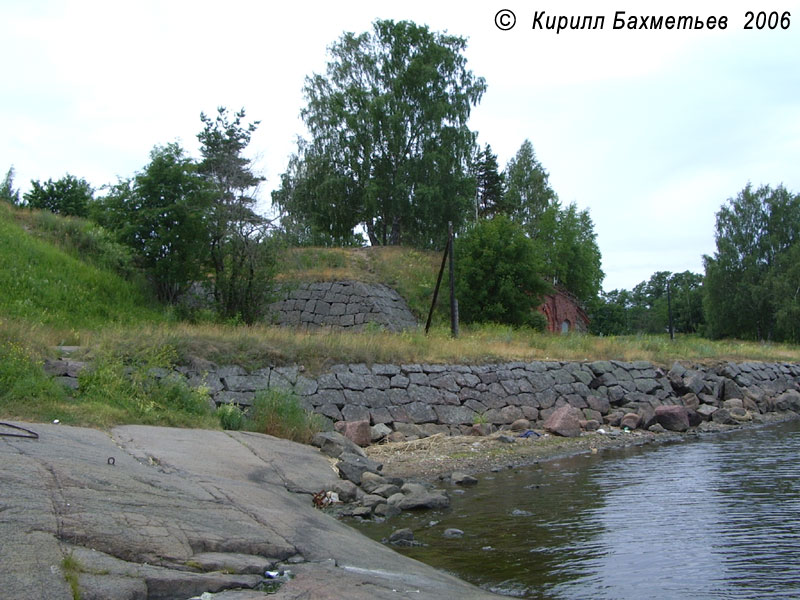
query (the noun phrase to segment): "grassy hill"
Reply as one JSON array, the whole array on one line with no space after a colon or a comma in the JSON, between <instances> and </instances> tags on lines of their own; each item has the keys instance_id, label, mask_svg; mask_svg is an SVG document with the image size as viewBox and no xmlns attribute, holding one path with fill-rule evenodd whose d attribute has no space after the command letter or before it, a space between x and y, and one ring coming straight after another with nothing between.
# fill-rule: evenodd
<instances>
[{"instance_id":1,"label":"grassy hill","mask_svg":"<svg viewBox=\"0 0 800 600\"><path fill-rule=\"evenodd\" d=\"M132 268L126 263L123 251L100 230L84 220L62 218L37 211L16 210L5 204L0 205L0 318L27 322L30 327L45 326L55 329L76 330L104 327L113 324L128 324L163 321L163 312L146 293L141 285L125 278L109 265L132 274Z\"/></svg>"},{"instance_id":2,"label":"grassy hill","mask_svg":"<svg viewBox=\"0 0 800 600\"><path fill-rule=\"evenodd\" d=\"M481 363L517 360L647 360L667 366L679 359L704 361L735 360L800 361L799 346L722 341L714 342L697 337L637 336L599 338L585 335L561 336L490 324L462 327L462 334L456 341L449 336L446 295L440 296L440 307L430 335L417 330L394 334L370 328L361 332L291 330L266 325L242 326L210 322L194 324L178 321L172 312L155 304L125 249L115 243L109 234L88 222L0 204L0 418L53 420L106 427L118 423L150 423L213 427L217 422L192 390L154 382L148 374L153 367L168 367L195 357L253 368L268 365L298 363L317 373L336 363L426 362ZM403 295L419 320L424 323L442 254L395 247L347 249L297 248L282 251L278 281L321 281L352 280L385 283ZM89 359L95 368L76 393L64 390L43 372L42 361L56 354L56 345L81 345L77 358Z\"/></svg>"},{"instance_id":3,"label":"grassy hill","mask_svg":"<svg viewBox=\"0 0 800 600\"><path fill-rule=\"evenodd\" d=\"M382 283L395 289L406 301L417 319L424 322L427 316L441 261L441 253L402 247L368 247L364 248L291 248L284 251L280 261L281 271L277 278L282 281L334 281L353 280L371 283ZM447 319L445 293L449 281L446 269L437 313L442 324Z\"/></svg>"}]
</instances>

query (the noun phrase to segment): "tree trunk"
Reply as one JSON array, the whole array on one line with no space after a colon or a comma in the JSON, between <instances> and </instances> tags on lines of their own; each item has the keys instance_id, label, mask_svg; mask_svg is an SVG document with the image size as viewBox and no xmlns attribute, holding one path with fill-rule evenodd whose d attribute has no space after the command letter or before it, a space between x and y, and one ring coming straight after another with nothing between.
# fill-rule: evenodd
<instances>
[{"instance_id":1,"label":"tree trunk","mask_svg":"<svg viewBox=\"0 0 800 600\"><path fill-rule=\"evenodd\" d=\"M401 240L401 225L399 217L395 216L392 221L392 226L389 244L394 245L399 245Z\"/></svg>"},{"instance_id":2,"label":"tree trunk","mask_svg":"<svg viewBox=\"0 0 800 600\"><path fill-rule=\"evenodd\" d=\"M374 230L374 223L370 220L366 222L366 227L367 233L371 246L379 246L380 244L377 236Z\"/></svg>"}]
</instances>

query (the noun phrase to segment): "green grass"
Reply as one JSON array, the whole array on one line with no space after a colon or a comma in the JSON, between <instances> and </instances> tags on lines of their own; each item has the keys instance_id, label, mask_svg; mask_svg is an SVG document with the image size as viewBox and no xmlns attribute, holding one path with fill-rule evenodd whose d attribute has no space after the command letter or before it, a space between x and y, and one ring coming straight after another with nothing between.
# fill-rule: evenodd
<instances>
[{"instance_id":1,"label":"green grass","mask_svg":"<svg viewBox=\"0 0 800 600\"><path fill-rule=\"evenodd\" d=\"M370 283L382 283L395 289L407 302L411 311L423 323L427 317L441 261L442 252L424 251L401 247L343 248L303 248L285 249L278 262L280 271L277 280L285 282L331 281L354 280ZM447 302L448 276L445 269L434 323L448 323L449 315Z\"/></svg>"},{"instance_id":2,"label":"green grass","mask_svg":"<svg viewBox=\"0 0 800 600\"><path fill-rule=\"evenodd\" d=\"M462 327L462 335L454 341L447 330L446 287L442 289L435 325L428 337L419 330L393 334L374 327L357 332L323 330L301 331L264 325L246 326L208 322L193 324L177 321L155 305L138 280L121 277L130 266L113 241L89 222L0 205L0 418L71 423L104 428L128 422L194 427L252 428L280 435L306 437L310 427L304 412L290 400L262 399L249 420L233 410L212 411L204 390L190 389L183 381L153 377L153 368L168 368L197 356L221 364L238 364L249 369L275 365L302 364L313 375L337 363L450 363L473 364L521 360L647 360L668 368L676 359L705 362L750 360L800 362L800 346L743 342L735 340L713 341L693 336L679 336L672 342L664 335L605 337L582 335L561 336L491 324ZM399 248L342 249L301 248L283 251L281 281L354 280L385 283L400 291L422 323L426 317L442 254ZM43 359L54 356L56 345L81 345L76 357L90 361L94 369L82 375L80 391L66 391L43 372ZM282 434L279 425L285 421L288 431Z\"/></svg>"},{"instance_id":3,"label":"green grass","mask_svg":"<svg viewBox=\"0 0 800 600\"><path fill-rule=\"evenodd\" d=\"M68 254L52 244L28 234L12 217L16 209L0 204L0 320L23 320L31 327L44 326L66 330L92 329L118 323L157 322L164 319L164 313L154 305L153 300L136 284L126 280L112 270L96 267Z\"/></svg>"},{"instance_id":4,"label":"green grass","mask_svg":"<svg viewBox=\"0 0 800 600\"><path fill-rule=\"evenodd\" d=\"M324 419L318 415L310 413L301 406L298 399L294 394L279 390L270 390L258 392L245 422L245 429L303 443L310 443L315 434L324 429Z\"/></svg>"}]
</instances>

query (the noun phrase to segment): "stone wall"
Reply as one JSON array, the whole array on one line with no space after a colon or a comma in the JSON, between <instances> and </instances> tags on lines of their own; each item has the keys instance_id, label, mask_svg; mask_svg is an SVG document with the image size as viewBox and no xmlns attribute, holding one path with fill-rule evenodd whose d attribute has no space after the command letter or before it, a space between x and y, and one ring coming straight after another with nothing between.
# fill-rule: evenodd
<instances>
[{"instance_id":1,"label":"stone wall","mask_svg":"<svg viewBox=\"0 0 800 600\"><path fill-rule=\"evenodd\" d=\"M524 418L537 428L561 406L570 406L580 417L585 430L604 425L648 428L656 424L656 409L660 406L684 406L693 424L710 421L726 425L757 418L762 413L791 410L800 413L800 364L730 363L709 367L676 363L666 372L648 362L597 361L593 362L513 362L477 366L424 364L334 365L328 372L311 377L300 367L273 367L248 373L239 366L217 366L203 360L176 370L194 386L206 386L215 405L233 403L245 407L251 405L257 391L269 388L293 389L306 407L335 421L369 420L372 425L383 424L410 437L439 433L460 434L470 432L476 422L502 428ZM79 371L70 360L50 361L46 366L50 373L67 381ZM155 376L170 376L168 372L158 371Z\"/></svg>"},{"instance_id":2,"label":"stone wall","mask_svg":"<svg viewBox=\"0 0 800 600\"><path fill-rule=\"evenodd\" d=\"M369 323L375 323L390 331L400 331L417 327L417 322L403 298L394 290L382 284L370 284L353 281L302 283L287 289L283 299L270 305L270 311L273 319L277 324L303 328L326 327L353 329L360 329Z\"/></svg>"}]
</instances>

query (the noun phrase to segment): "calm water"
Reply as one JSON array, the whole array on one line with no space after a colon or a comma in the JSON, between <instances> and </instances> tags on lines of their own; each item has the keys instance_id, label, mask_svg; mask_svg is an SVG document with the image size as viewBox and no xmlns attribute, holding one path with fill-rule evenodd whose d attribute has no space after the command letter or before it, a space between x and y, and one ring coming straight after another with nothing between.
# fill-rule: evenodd
<instances>
[{"instance_id":1,"label":"calm water","mask_svg":"<svg viewBox=\"0 0 800 600\"><path fill-rule=\"evenodd\" d=\"M411 527L426 546L398 550L493 591L513 597L545 599L641 599L706 598L721 599L800 598L800 422L761 429L700 438L695 441L652 447L624 449L483 475L477 487L451 494L453 505L446 511L402 515L385 524L365 524L358 527L375 540L385 537L395 528ZM445 528L459 528L466 533L459 539L443 538Z\"/></svg>"}]
</instances>

